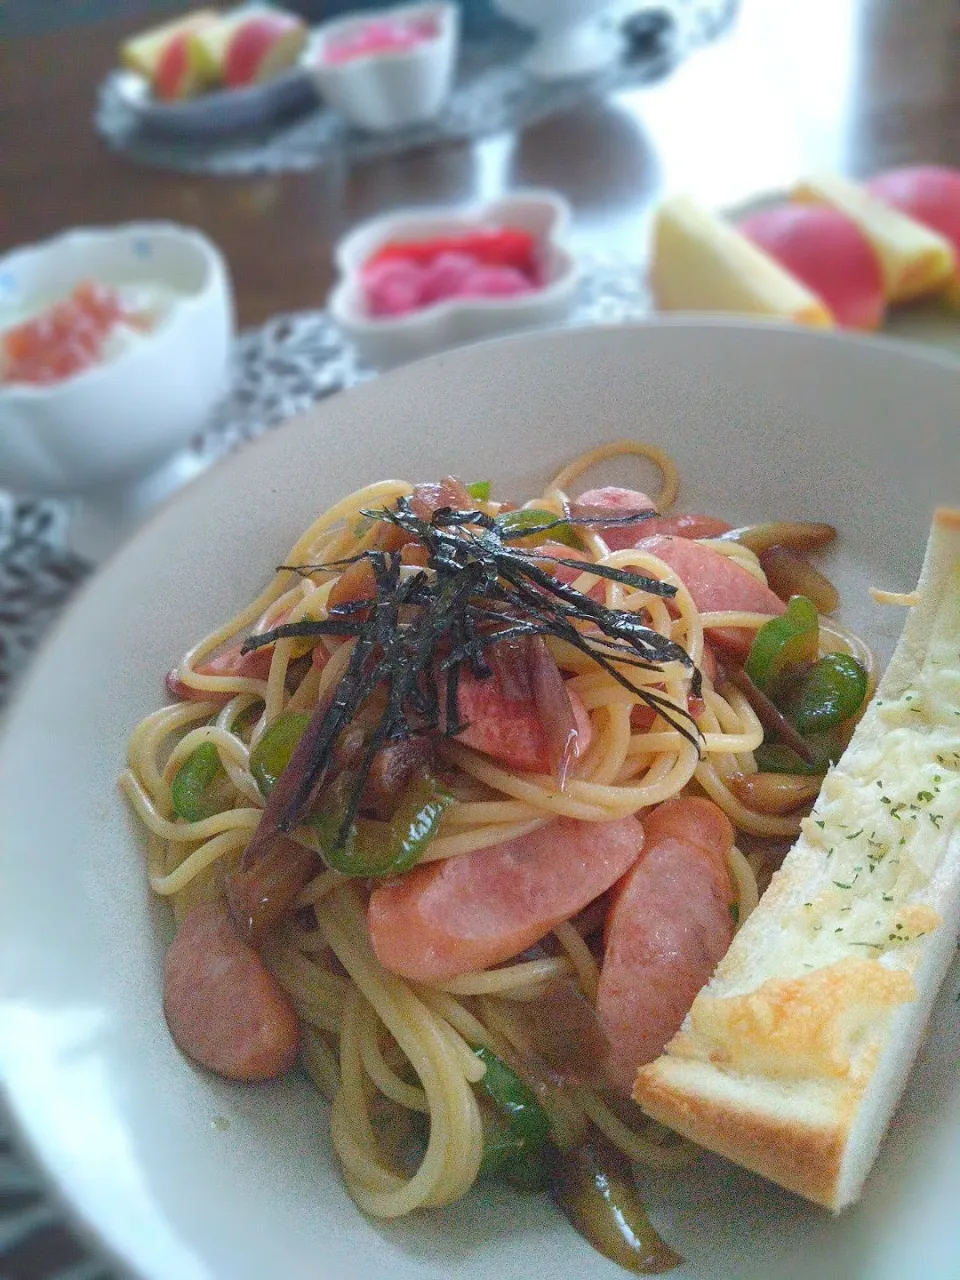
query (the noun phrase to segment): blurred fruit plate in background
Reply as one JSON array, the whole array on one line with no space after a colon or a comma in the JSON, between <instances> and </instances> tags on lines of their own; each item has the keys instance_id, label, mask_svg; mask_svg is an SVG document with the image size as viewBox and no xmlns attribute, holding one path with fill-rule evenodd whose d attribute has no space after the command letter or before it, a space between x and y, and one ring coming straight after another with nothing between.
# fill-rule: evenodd
<instances>
[{"instance_id":1,"label":"blurred fruit plate in background","mask_svg":"<svg viewBox=\"0 0 960 1280\"><path fill-rule=\"evenodd\" d=\"M960 357L960 312L949 296L939 298L928 297L887 307L878 332L891 338L930 344ZM782 207L791 200L790 191L774 191L748 203L724 211L724 217L736 226L740 226L758 214Z\"/></svg>"},{"instance_id":2,"label":"blurred fruit plate in background","mask_svg":"<svg viewBox=\"0 0 960 1280\"><path fill-rule=\"evenodd\" d=\"M143 32L124 43L119 52L123 70L113 74L121 98L146 128L195 137L208 137L263 127L279 117L315 106L318 96L308 67L312 55L310 31L300 18L279 8L253 3L222 13L205 8Z\"/></svg>"},{"instance_id":3,"label":"blurred fruit plate in background","mask_svg":"<svg viewBox=\"0 0 960 1280\"><path fill-rule=\"evenodd\" d=\"M649 281L655 308L661 311L737 313L811 326L884 333L960 351L960 170L923 163L890 170L861 183L828 174L801 180L792 191L765 194L741 206L717 214L687 194L666 197L655 213L650 246Z\"/></svg>"}]
</instances>

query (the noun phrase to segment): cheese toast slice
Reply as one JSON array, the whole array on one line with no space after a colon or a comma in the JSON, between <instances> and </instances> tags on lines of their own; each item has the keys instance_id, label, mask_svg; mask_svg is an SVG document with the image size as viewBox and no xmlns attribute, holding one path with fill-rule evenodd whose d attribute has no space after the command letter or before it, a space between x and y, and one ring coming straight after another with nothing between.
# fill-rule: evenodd
<instances>
[{"instance_id":1,"label":"cheese toast slice","mask_svg":"<svg viewBox=\"0 0 960 1280\"><path fill-rule=\"evenodd\" d=\"M633 1096L650 1115L706 1147L836 1212L858 1198L908 1076L934 1000L956 947L960 924L960 510L937 510L915 599L890 665L840 761L831 769L801 835L663 1055L638 1072Z\"/></svg>"}]
</instances>

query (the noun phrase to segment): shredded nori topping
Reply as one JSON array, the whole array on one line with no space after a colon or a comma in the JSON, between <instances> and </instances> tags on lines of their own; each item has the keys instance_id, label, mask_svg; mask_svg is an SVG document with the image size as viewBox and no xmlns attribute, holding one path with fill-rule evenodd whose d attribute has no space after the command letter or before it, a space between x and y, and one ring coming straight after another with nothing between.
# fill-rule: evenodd
<instances>
[{"instance_id":1,"label":"shredded nori topping","mask_svg":"<svg viewBox=\"0 0 960 1280\"><path fill-rule=\"evenodd\" d=\"M635 573L508 545L511 538L486 513L441 507L427 520L418 516L407 499L400 498L394 508L364 511L366 519L392 524L427 549L428 569L402 574L400 551L367 550L354 557L330 564L282 566L308 577L316 572L342 570L364 558L372 565L376 596L334 606L326 619L284 624L246 639L244 653L288 637L349 636L355 640L348 667L331 696L314 714L321 717L307 764L275 821L279 830L288 834L302 821L327 777L339 737L374 692L385 693L385 706L371 735L340 830L344 840L358 812L363 786L375 754L387 743L433 729L453 737L465 727L459 718L458 691L460 672L466 666L478 680L493 676L484 654L489 645L524 636L552 636L573 645L660 715L699 749L699 733L692 717L657 690L634 684L618 667L660 672L664 663L677 661L693 670L693 691L699 694L701 677L684 649L645 624L636 613L609 608L560 581L536 562L538 558L578 569L668 599L676 594L674 586ZM618 524L637 521L634 517L607 519L565 517L555 523ZM591 624L586 633L577 624Z\"/></svg>"}]
</instances>

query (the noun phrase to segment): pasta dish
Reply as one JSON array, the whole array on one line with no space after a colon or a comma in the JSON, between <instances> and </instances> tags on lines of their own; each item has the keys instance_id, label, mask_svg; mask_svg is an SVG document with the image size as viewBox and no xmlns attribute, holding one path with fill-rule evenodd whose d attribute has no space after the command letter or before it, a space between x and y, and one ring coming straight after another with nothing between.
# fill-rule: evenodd
<instances>
[{"instance_id":1,"label":"pasta dish","mask_svg":"<svg viewBox=\"0 0 960 1280\"><path fill-rule=\"evenodd\" d=\"M677 1168L696 1151L629 1100L636 1070L662 1051L776 868L873 690L874 661L862 643L829 618L836 594L806 556L834 538L830 526L781 522L736 529L713 515L670 515L680 481L671 459L650 445L622 442L585 453L531 500L451 478L427 485L385 480L346 496L306 530L262 594L188 652L166 679L173 700L135 728L121 785L147 832L149 886L170 902L178 928L164 965L164 1010L177 1045L200 1065L235 1080L268 1080L301 1063L331 1104L332 1141L349 1193L364 1212L387 1219L459 1200L480 1177L505 1180L523 1191L549 1188L570 1221L605 1254L638 1271L666 1270L680 1260L645 1221L631 1167ZM636 455L659 473L658 493L577 484L590 467L620 455Z\"/></svg>"}]
</instances>

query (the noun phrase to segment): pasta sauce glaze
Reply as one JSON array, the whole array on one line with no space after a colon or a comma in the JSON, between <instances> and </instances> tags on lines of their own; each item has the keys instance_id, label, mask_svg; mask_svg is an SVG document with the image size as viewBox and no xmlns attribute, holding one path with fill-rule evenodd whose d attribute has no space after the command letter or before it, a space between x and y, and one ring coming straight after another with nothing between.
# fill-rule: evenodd
<instances>
[{"instance_id":1,"label":"pasta sauce glaze","mask_svg":"<svg viewBox=\"0 0 960 1280\"><path fill-rule=\"evenodd\" d=\"M662 1052L756 899L755 879L734 841L789 837L799 824L780 781L776 809L752 812L736 796L764 795L763 773L738 790L737 761L763 744L764 732L743 694L725 683L725 666L743 661L759 623L784 613L748 546L722 544L742 533L710 515L663 515L672 480L669 459L648 451L664 468L666 499L620 488L589 490L570 503L556 487L535 509L514 510L452 479L412 489L392 481L367 488L319 520L291 552L289 572L167 678L176 701L135 733L124 790L167 851L149 874L155 891L171 896L181 925L165 960L164 1011L177 1044L198 1063L231 1079L252 1081L284 1074L298 1057L333 1101L333 1137L349 1189L363 1210L386 1217L458 1198L481 1173L526 1188L550 1185L562 1210L601 1252L636 1271L664 1270L679 1261L648 1226L623 1160L675 1161L683 1150L628 1102L636 1068ZM359 1157L374 1118L356 1110L374 1090L401 1130L426 1110L431 1127L415 1178L380 1130L381 1151ZM167 733L181 737L174 753L141 765ZM703 625L721 661L697 632L697 615L724 615L724 626ZM695 680L683 642L699 654L705 683ZM674 574L686 592L658 582ZM471 532L456 513L475 513Z\"/></svg>"}]
</instances>

